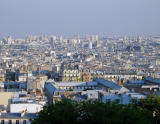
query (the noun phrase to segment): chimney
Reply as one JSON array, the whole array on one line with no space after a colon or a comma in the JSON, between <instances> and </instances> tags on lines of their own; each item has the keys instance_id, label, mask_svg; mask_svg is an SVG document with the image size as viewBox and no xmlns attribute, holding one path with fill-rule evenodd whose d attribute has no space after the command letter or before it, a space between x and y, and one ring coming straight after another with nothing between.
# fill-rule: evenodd
<instances>
[{"instance_id":1,"label":"chimney","mask_svg":"<svg viewBox=\"0 0 160 124\"><path fill-rule=\"evenodd\" d=\"M118 85L122 86L122 80L120 78L118 81Z\"/></svg>"},{"instance_id":2,"label":"chimney","mask_svg":"<svg viewBox=\"0 0 160 124\"><path fill-rule=\"evenodd\" d=\"M7 111L6 106L4 106L4 107L1 111L1 112L6 113Z\"/></svg>"},{"instance_id":3,"label":"chimney","mask_svg":"<svg viewBox=\"0 0 160 124\"><path fill-rule=\"evenodd\" d=\"M109 94L111 89L109 88L108 88L108 92Z\"/></svg>"},{"instance_id":4,"label":"chimney","mask_svg":"<svg viewBox=\"0 0 160 124\"><path fill-rule=\"evenodd\" d=\"M24 117L25 114L27 110L28 109L24 110L21 112L21 117Z\"/></svg>"}]
</instances>

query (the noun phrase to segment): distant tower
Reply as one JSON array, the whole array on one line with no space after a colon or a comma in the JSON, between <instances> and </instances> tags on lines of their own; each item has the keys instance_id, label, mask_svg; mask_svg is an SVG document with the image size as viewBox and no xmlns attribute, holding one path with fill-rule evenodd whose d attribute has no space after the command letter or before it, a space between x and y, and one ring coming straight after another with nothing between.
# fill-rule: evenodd
<instances>
[{"instance_id":1,"label":"distant tower","mask_svg":"<svg viewBox=\"0 0 160 124\"><path fill-rule=\"evenodd\" d=\"M60 39L59 39L61 43L62 43L64 39L63 40L63 36L60 36Z\"/></svg>"},{"instance_id":2,"label":"distant tower","mask_svg":"<svg viewBox=\"0 0 160 124\"><path fill-rule=\"evenodd\" d=\"M50 43L53 49L55 47L56 41L56 36L51 36L50 39Z\"/></svg>"},{"instance_id":3,"label":"distant tower","mask_svg":"<svg viewBox=\"0 0 160 124\"><path fill-rule=\"evenodd\" d=\"M96 41L96 47L101 47L101 42L100 41Z\"/></svg>"},{"instance_id":4,"label":"distant tower","mask_svg":"<svg viewBox=\"0 0 160 124\"><path fill-rule=\"evenodd\" d=\"M95 41L99 41L98 35L95 35Z\"/></svg>"},{"instance_id":5,"label":"distant tower","mask_svg":"<svg viewBox=\"0 0 160 124\"><path fill-rule=\"evenodd\" d=\"M87 34L86 33L85 39L86 41L90 40L90 36Z\"/></svg>"},{"instance_id":6,"label":"distant tower","mask_svg":"<svg viewBox=\"0 0 160 124\"><path fill-rule=\"evenodd\" d=\"M92 49L92 43L93 42L89 41L88 46L89 49Z\"/></svg>"},{"instance_id":7,"label":"distant tower","mask_svg":"<svg viewBox=\"0 0 160 124\"><path fill-rule=\"evenodd\" d=\"M137 42L140 43L142 42L142 37L139 36L137 39Z\"/></svg>"},{"instance_id":8,"label":"distant tower","mask_svg":"<svg viewBox=\"0 0 160 124\"><path fill-rule=\"evenodd\" d=\"M91 37L91 41L94 42L95 42L95 35L92 35Z\"/></svg>"},{"instance_id":9,"label":"distant tower","mask_svg":"<svg viewBox=\"0 0 160 124\"><path fill-rule=\"evenodd\" d=\"M98 35L92 35L91 40L93 42L95 42L99 40L98 37Z\"/></svg>"},{"instance_id":10,"label":"distant tower","mask_svg":"<svg viewBox=\"0 0 160 124\"><path fill-rule=\"evenodd\" d=\"M10 36L8 37L7 38L7 42L8 44L12 44L12 37Z\"/></svg>"}]
</instances>

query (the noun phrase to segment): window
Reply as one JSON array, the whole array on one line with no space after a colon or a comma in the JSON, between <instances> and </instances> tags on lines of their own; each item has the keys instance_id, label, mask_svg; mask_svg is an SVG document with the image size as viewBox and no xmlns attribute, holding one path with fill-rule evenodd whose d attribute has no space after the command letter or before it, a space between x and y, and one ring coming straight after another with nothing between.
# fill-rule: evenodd
<instances>
[{"instance_id":1,"label":"window","mask_svg":"<svg viewBox=\"0 0 160 124\"><path fill-rule=\"evenodd\" d=\"M19 120L16 120L16 124L19 124Z\"/></svg>"},{"instance_id":2,"label":"window","mask_svg":"<svg viewBox=\"0 0 160 124\"><path fill-rule=\"evenodd\" d=\"M1 124L4 124L4 120L1 120Z\"/></svg>"},{"instance_id":3,"label":"window","mask_svg":"<svg viewBox=\"0 0 160 124\"><path fill-rule=\"evenodd\" d=\"M26 124L26 120L23 120L23 124Z\"/></svg>"},{"instance_id":4,"label":"window","mask_svg":"<svg viewBox=\"0 0 160 124\"><path fill-rule=\"evenodd\" d=\"M8 124L12 124L12 120L9 120Z\"/></svg>"}]
</instances>

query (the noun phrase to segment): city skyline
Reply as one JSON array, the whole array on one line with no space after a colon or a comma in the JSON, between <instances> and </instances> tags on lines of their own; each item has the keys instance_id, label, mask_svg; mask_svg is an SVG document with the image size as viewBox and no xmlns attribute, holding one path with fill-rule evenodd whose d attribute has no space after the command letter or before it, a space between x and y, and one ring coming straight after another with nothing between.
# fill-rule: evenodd
<instances>
[{"instance_id":1,"label":"city skyline","mask_svg":"<svg viewBox=\"0 0 160 124\"><path fill-rule=\"evenodd\" d=\"M159 14L160 10L160 1L156 0L77 0L0 0L0 124L56 124L104 124L108 123L119 124L147 124L160 123L160 32L160 28L159 24L160 20Z\"/></svg>"}]
</instances>

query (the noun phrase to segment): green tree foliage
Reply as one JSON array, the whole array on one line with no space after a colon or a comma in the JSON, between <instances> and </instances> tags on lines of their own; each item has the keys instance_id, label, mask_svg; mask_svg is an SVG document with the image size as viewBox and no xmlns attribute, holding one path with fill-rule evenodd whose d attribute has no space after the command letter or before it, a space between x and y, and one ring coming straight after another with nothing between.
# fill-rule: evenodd
<instances>
[{"instance_id":1,"label":"green tree foliage","mask_svg":"<svg viewBox=\"0 0 160 124\"><path fill-rule=\"evenodd\" d=\"M142 99L136 103L136 106L140 106L142 108L140 109L147 110L150 112L148 113L147 113L149 118L150 116L153 120L154 122L154 124L160 124L160 97L158 96L151 96L149 97L147 98L149 99Z\"/></svg>"},{"instance_id":2,"label":"green tree foliage","mask_svg":"<svg viewBox=\"0 0 160 124\"><path fill-rule=\"evenodd\" d=\"M124 105L118 103L118 101L114 102L110 102L104 103L100 101L96 101L78 102L73 102L70 100L63 100L54 104L51 104L47 106L45 106L43 110L39 112L37 118L33 120L32 119L32 124L160 124L160 97L154 97L152 96L147 99L143 99L138 101L133 101L133 103L132 104Z\"/></svg>"},{"instance_id":3,"label":"green tree foliage","mask_svg":"<svg viewBox=\"0 0 160 124\"><path fill-rule=\"evenodd\" d=\"M50 105L44 107L43 110L38 113L38 117L34 120L32 120L32 124L73 124L75 123L77 118L79 115L77 109L77 105L69 100L63 100L62 102L58 102L54 104L50 104Z\"/></svg>"}]
</instances>

